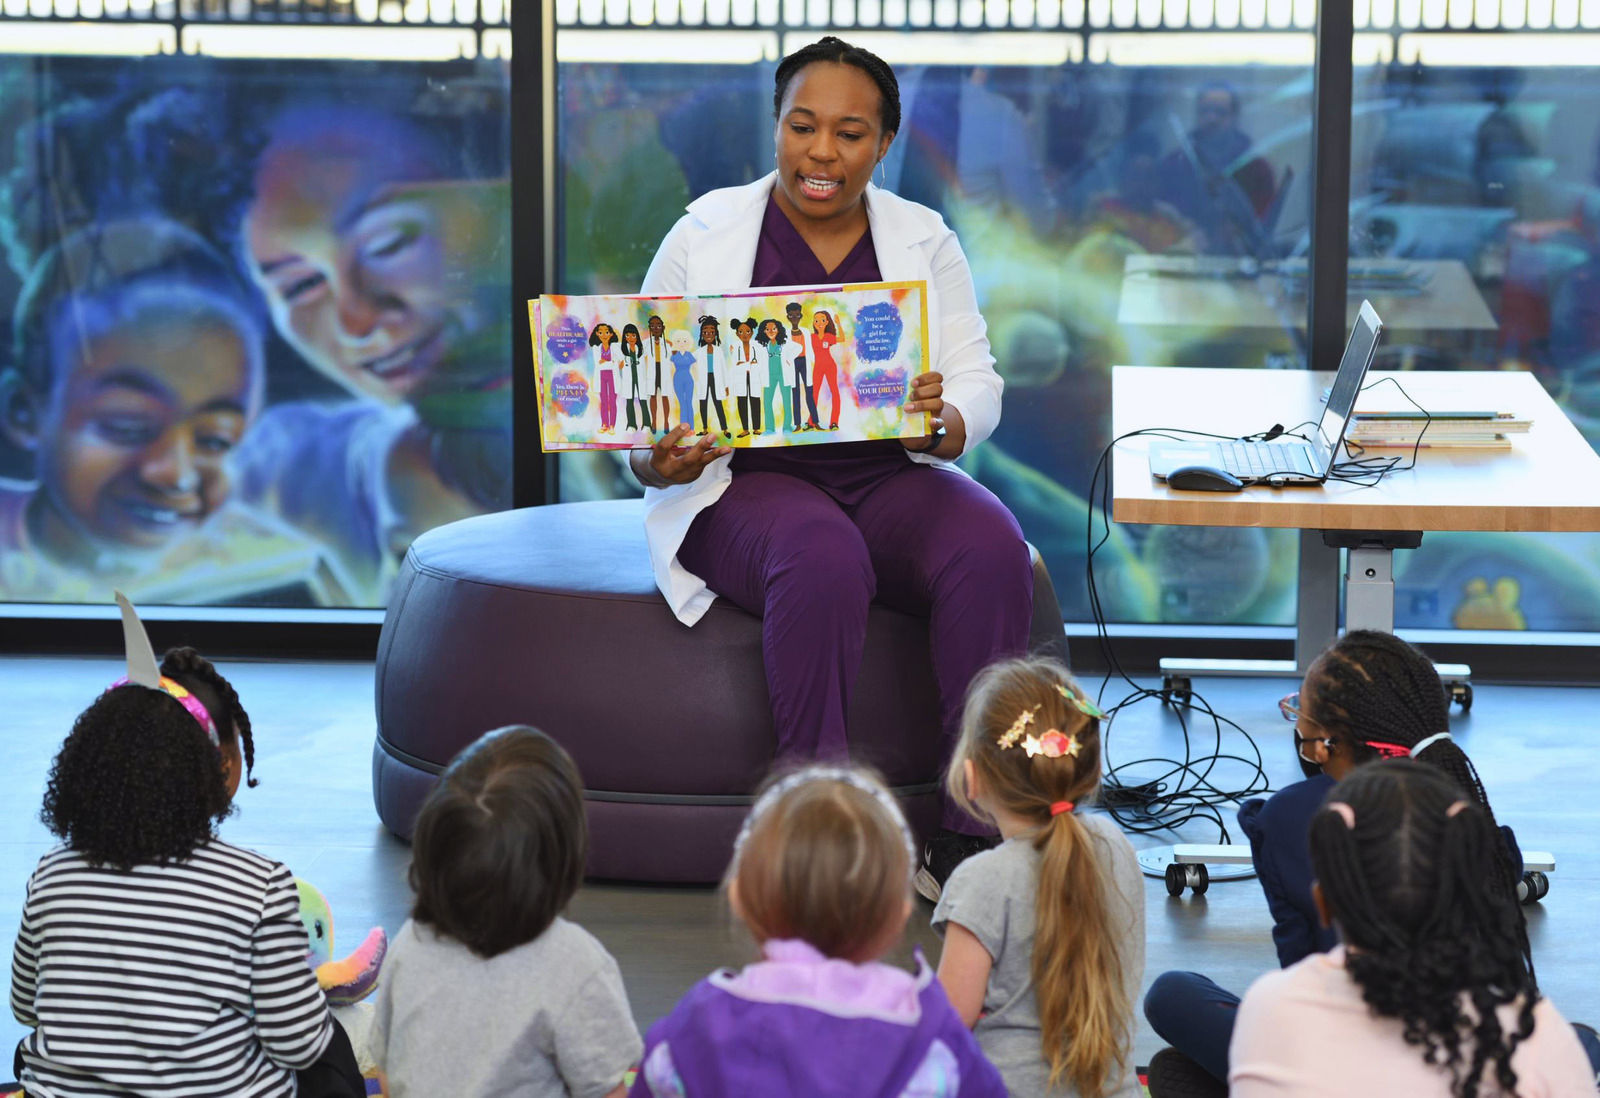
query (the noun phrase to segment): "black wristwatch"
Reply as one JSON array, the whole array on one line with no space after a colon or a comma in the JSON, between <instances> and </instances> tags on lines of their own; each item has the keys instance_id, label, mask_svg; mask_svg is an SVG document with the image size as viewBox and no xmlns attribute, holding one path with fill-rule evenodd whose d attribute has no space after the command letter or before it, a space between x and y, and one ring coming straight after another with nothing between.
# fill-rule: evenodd
<instances>
[{"instance_id":1,"label":"black wristwatch","mask_svg":"<svg viewBox=\"0 0 1600 1098\"><path fill-rule=\"evenodd\" d=\"M929 438L929 443L921 447L915 448L908 448L908 453L927 453L937 449L945 441L947 436L945 427L941 421L938 427Z\"/></svg>"}]
</instances>

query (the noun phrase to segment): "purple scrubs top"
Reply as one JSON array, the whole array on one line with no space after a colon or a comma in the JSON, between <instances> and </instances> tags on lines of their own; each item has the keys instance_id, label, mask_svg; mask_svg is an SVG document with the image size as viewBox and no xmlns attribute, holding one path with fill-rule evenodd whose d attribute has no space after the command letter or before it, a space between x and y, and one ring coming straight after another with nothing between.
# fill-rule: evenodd
<instances>
[{"instance_id":1,"label":"purple scrubs top","mask_svg":"<svg viewBox=\"0 0 1600 1098\"><path fill-rule=\"evenodd\" d=\"M912 463L903 445L894 439L736 450L730 461L733 474L761 471L786 474L810 482L847 507L861 502L880 483ZM773 198L769 198L758 241L751 282L752 289L881 281L870 226L836 270L828 272ZM814 365L807 354L808 381L812 381ZM780 315L775 318L790 332L786 316Z\"/></svg>"}]
</instances>

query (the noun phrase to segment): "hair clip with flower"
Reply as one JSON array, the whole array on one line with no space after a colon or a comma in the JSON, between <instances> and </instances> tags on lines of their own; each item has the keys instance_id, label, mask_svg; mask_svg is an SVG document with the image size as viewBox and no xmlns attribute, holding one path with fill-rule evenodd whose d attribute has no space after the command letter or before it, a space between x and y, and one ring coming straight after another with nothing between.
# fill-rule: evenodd
<instances>
[{"instance_id":1,"label":"hair clip with flower","mask_svg":"<svg viewBox=\"0 0 1600 1098\"><path fill-rule=\"evenodd\" d=\"M1065 700L1084 715L1093 719L1102 720L1107 719L1107 714L1095 704L1087 699L1087 695L1080 695L1063 684L1057 684L1056 689Z\"/></svg>"},{"instance_id":2,"label":"hair clip with flower","mask_svg":"<svg viewBox=\"0 0 1600 1098\"><path fill-rule=\"evenodd\" d=\"M1075 736L1063 733L1053 727L1040 736L1036 737L1030 734L1022 742L1029 759L1041 754L1048 758L1058 758L1064 755L1077 757L1082 747Z\"/></svg>"},{"instance_id":3,"label":"hair clip with flower","mask_svg":"<svg viewBox=\"0 0 1600 1098\"><path fill-rule=\"evenodd\" d=\"M1040 706L1036 706L1031 709L1023 710L1005 733L1000 736L997 742L1001 749L1014 747L1023 736L1029 724L1033 722Z\"/></svg>"}]
</instances>

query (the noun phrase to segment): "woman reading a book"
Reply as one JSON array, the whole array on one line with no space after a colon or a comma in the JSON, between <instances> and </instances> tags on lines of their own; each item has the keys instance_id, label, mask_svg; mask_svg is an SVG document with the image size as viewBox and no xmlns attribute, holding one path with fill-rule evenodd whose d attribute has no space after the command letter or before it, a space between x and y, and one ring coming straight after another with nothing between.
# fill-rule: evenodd
<instances>
[{"instance_id":1,"label":"woman reading a book","mask_svg":"<svg viewBox=\"0 0 1600 1098\"><path fill-rule=\"evenodd\" d=\"M693 626L718 594L762 617L766 671L781 756L836 757L847 755L846 719L872 600L929 618L944 737L938 748L929 729L929 751L949 755L969 680L988 663L1026 650L1032 609L1032 566L1017 520L990 492L948 464L987 438L999 420L1001 389L967 262L954 234L933 211L869 185L900 124L899 83L882 59L830 36L783 59L775 78L775 172L746 186L713 191L697 200L663 241L641 290L659 296L880 281L925 281L930 335L926 373L912 379L906 414L928 414L934 433L927 437L736 450L709 436L683 447L692 425L680 424L651 450L633 452L633 470L646 486L646 530L659 585L680 620ZM925 854L926 882L936 887L964 856L991 844L982 825L947 804L942 829Z\"/></svg>"}]
</instances>

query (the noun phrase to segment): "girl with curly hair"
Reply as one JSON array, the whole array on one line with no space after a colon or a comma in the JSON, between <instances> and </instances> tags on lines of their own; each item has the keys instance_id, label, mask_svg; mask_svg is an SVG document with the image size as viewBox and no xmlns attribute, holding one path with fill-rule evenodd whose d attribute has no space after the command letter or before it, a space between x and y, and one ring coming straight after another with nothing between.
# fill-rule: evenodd
<instances>
[{"instance_id":1,"label":"girl with curly hair","mask_svg":"<svg viewBox=\"0 0 1600 1098\"><path fill-rule=\"evenodd\" d=\"M194 649L175 649L161 662L161 689L124 682L103 693L79 716L50 769L41 818L63 844L44 855L30 879L13 961L10 1001L14 1015L31 1031L18 1047L15 1071L27 1092L64 1097L109 1093L352 1097L366 1093L348 1038L333 1019L307 958L295 879L285 865L220 840L216 826L232 812L232 797L254 764L250 722L232 685Z\"/></svg>"},{"instance_id":2,"label":"girl with curly hair","mask_svg":"<svg viewBox=\"0 0 1600 1098\"><path fill-rule=\"evenodd\" d=\"M1369 1094L1474 1098L1479 1095L1593 1095L1594 1073L1572 1028L1537 988L1526 954L1517 901L1497 878L1505 847L1488 810L1449 778L1420 763L1402 759L1366 766L1337 785L1311 823L1310 850L1317 880L1312 893L1325 921L1338 927L1343 945L1260 978L1243 998L1231 1050L1230 1093L1237 1098Z\"/></svg>"}]
</instances>

